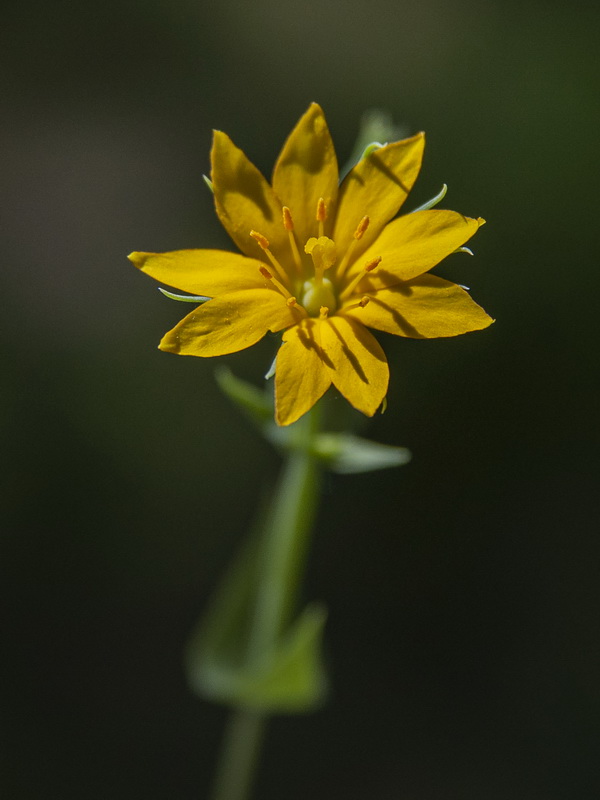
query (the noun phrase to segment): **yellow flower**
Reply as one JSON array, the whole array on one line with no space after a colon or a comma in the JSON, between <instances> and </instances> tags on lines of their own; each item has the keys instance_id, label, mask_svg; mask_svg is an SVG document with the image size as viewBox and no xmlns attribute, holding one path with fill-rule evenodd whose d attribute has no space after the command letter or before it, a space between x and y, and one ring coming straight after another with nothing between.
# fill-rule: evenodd
<instances>
[{"instance_id":1,"label":"yellow flower","mask_svg":"<svg viewBox=\"0 0 600 800\"><path fill-rule=\"evenodd\" d=\"M379 147L362 159L339 186L338 167L332 140L321 108L313 103L289 136L276 163L271 185L224 133L215 130L211 158L215 208L224 227L244 255L217 250L183 250L166 253L133 253L129 257L136 266L157 280L190 293L213 298L190 313L160 341L162 351L205 357L234 353L257 343L268 332L285 331L276 360L275 384L276 422L287 426L308 411L332 384L358 410L371 417L385 398L390 373L383 350L368 328L411 338L448 337L487 327L493 321L462 288L427 272L471 238L483 221L445 210L422 210L394 219L418 176L424 147L424 134Z\"/></svg>"}]
</instances>

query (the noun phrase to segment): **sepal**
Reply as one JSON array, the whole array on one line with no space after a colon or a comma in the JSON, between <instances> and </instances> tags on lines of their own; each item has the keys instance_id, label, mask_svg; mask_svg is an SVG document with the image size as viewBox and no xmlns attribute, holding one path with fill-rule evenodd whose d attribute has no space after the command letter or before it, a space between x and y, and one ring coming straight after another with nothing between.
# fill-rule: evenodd
<instances>
[{"instance_id":1,"label":"sepal","mask_svg":"<svg viewBox=\"0 0 600 800\"><path fill-rule=\"evenodd\" d=\"M428 210L432 208L440 202L445 196L449 187L444 183L439 193L421 205L411 211L410 213L416 213L424 210Z\"/></svg>"},{"instance_id":2,"label":"sepal","mask_svg":"<svg viewBox=\"0 0 600 800\"><path fill-rule=\"evenodd\" d=\"M371 109L362 115L359 131L352 154L347 162L340 172L340 181L361 160L389 142L398 141L407 135L404 127L394 124L391 115L383 109Z\"/></svg>"},{"instance_id":3,"label":"sepal","mask_svg":"<svg viewBox=\"0 0 600 800\"><path fill-rule=\"evenodd\" d=\"M171 292L167 290L162 287L158 287L159 291L165 296L170 299L182 302L186 302L202 304L208 301L213 298L207 296L185 295L176 294Z\"/></svg>"}]
</instances>

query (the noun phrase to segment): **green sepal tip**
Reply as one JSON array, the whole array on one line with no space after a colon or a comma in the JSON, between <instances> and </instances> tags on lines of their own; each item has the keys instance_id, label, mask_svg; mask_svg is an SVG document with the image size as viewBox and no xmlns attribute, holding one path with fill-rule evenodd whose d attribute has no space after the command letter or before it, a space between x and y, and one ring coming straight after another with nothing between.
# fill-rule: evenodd
<instances>
[{"instance_id":1,"label":"green sepal tip","mask_svg":"<svg viewBox=\"0 0 600 800\"><path fill-rule=\"evenodd\" d=\"M157 287L162 294L170 299L175 300L181 302L198 303L202 304L213 298L205 296L201 296L183 295L175 294L161 287Z\"/></svg>"},{"instance_id":2,"label":"green sepal tip","mask_svg":"<svg viewBox=\"0 0 600 800\"><path fill-rule=\"evenodd\" d=\"M406 129L394 123L390 113L382 109L375 108L367 111L362 116L358 135L351 155L347 162L340 172L340 181L360 161L382 147L387 143L398 141L406 135Z\"/></svg>"},{"instance_id":3,"label":"green sepal tip","mask_svg":"<svg viewBox=\"0 0 600 800\"><path fill-rule=\"evenodd\" d=\"M414 213L425 210L429 210L439 203L445 196L449 187L444 183L440 191L432 198L409 213Z\"/></svg>"}]
</instances>

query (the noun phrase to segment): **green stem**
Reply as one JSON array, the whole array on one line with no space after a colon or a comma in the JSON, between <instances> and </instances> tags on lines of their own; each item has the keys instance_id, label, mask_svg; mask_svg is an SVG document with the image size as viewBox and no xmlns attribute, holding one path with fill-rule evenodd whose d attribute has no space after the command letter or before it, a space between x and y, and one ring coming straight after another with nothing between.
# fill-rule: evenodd
<instances>
[{"instance_id":1,"label":"green stem","mask_svg":"<svg viewBox=\"0 0 600 800\"><path fill-rule=\"evenodd\" d=\"M259 754L265 731L266 719L264 715L240 709L232 712L226 729L212 795L212 800L243 800L249 796L258 763Z\"/></svg>"},{"instance_id":2,"label":"green stem","mask_svg":"<svg viewBox=\"0 0 600 800\"><path fill-rule=\"evenodd\" d=\"M311 451L310 443L319 426L318 410L314 409L298 423L294 433L296 446L288 455L272 504L261 547L261 571L248 652L249 662L258 663L265 658L289 623L295 611L298 589L303 575L310 534L313 526L319 492L320 472L317 460Z\"/></svg>"},{"instance_id":3,"label":"green stem","mask_svg":"<svg viewBox=\"0 0 600 800\"><path fill-rule=\"evenodd\" d=\"M250 625L247 654L248 664L260 668L261 663L268 661L269 655L293 618L318 501L320 485L320 469L311 447L311 442L320 425L319 409L315 408L293 426L294 446L288 454L272 503L260 544L260 572L257 579L257 594ZM249 797L267 721L266 715L239 708L232 713L225 737L213 793L212 800L245 800Z\"/></svg>"}]
</instances>

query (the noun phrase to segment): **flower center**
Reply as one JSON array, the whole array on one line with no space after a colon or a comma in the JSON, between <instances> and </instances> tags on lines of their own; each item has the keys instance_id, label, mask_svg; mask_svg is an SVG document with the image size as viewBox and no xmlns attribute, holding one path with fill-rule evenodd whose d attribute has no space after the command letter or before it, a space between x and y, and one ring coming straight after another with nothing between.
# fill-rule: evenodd
<instances>
[{"instance_id":1,"label":"flower center","mask_svg":"<svg viewBox=\"0 0 600 800\"><path fill-rule=\"evenodd\" d=\"M311 237L306 243L304 251L311 256L315 272L314 277L307 280L303 283L300 302L310 316L316 316L320 314L321 308L326 307L331 314L336 310L338 305L335 291L331 280L324 277L324 272L334 265L336 258L336 250L335 243L326 236L319 236L319 238Z\"/></svg>"},{"instance_id":2,"label":"flower center","mask_svg":"<svg viewBox=\"0 0 600 800\"><path fill-rule=\"evenodd\" d=\"M294 233L294 225L290 209L284 205L282 212L283 225L288 233L294 266L291 270L278 261L270 249L269 241L259 232L253 230L249 233L266 255L272 266L268 269L263 263L259 268L260 273L284 296L289 307L313 317L325 318L330 314L334 314L343 304L345 309L359 307L364 308L369 301L369 296L356 297L356 303L347 305L352 295L357 293L360 283L366 274L376 269L382 257L373 258L363 265L363 269L351 277L345 275L350 264L354 246L363 236L369 225L369 217L365 216L361 219L345 252L338 263L335 241L324 235L324 223L327 218L327 208L323 198L319 198L316 214L316 221L318 225L318 237L310 237L304 247L304 253L311 257L314 273L313 277L306 278L306 266L303 262ZM331 271L332 278L325 277L325 272L335 265L336 269Z\"/></svg>"}]
</instances>

